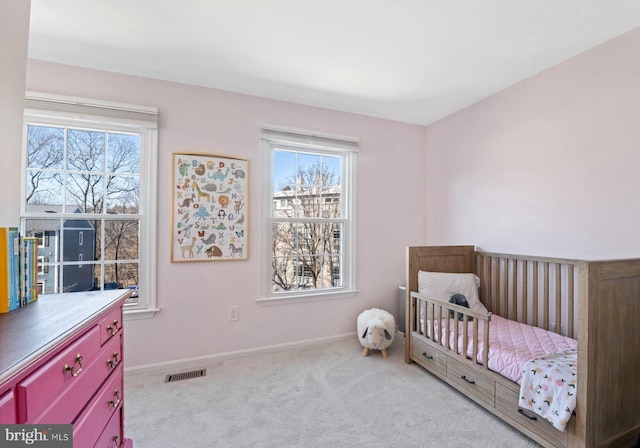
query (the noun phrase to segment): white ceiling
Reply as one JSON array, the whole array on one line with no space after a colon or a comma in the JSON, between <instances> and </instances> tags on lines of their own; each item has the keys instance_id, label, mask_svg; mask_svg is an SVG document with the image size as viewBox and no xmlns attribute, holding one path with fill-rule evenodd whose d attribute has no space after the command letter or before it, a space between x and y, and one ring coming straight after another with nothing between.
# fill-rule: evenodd
<instances>
[{"instance_id":1,"label":"white ceiling","mask_svg":"<svg viewBox=\"0 0 640 448\"><path fill-rule=\"evenodd\" d=\"M640 0L144 0L31 0L29 58L75 65L226 90L418 124L431 123L594 46L640 26Z\"/></svg>"}]
</instances>

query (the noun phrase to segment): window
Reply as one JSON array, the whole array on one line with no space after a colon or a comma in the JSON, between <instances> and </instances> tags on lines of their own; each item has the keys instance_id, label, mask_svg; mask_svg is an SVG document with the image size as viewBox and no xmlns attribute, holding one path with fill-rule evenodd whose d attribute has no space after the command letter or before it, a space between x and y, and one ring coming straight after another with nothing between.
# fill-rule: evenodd
<instances>
[{"instance_id":1,"label":"window","mask_svg":"<svg viewBox=\"0 0 640 448\"><path fill-rule=\"evenodd\" d=\"M36 237L39 243L38 254L41 263L38 280L44 294L93 290L139 288L139 296L127 302L125 309L127 314L142 317L153 314L156 307L154 282L155 258L156 167L157 153L157 109L28 92L25 105L24 143L21 212L21 234Z\"/></svg>"},{"instance_id":2,"label":"window","mask_svg":"<svg viewBox=\"0 0 640 448\"><path fill-rule=\"evenodd\" d=\"M265 128L262 133L265 157L265 178L268 185L264 190L265 218L264 299L341 296L355 293L355 238L354 193L357 144L354 139L319 136L304 132Z\"/></svg>"}]
</instances>

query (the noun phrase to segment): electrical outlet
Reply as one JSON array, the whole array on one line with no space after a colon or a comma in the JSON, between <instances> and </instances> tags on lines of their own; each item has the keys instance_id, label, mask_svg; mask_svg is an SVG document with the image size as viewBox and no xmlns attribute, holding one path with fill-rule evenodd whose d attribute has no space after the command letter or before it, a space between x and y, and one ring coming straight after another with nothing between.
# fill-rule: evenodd
<instances>
[{"instance_id":1,"label":"electrical outlet","mask_svg":"<svg viewBox=\"0 0 640 448\"><path fill-rule=\"evenodd\" d=\"M239 307L237 306L230 306L228 310L228 320L231 321L237 321L239 318Z\"/></svg>"}]
</instances>

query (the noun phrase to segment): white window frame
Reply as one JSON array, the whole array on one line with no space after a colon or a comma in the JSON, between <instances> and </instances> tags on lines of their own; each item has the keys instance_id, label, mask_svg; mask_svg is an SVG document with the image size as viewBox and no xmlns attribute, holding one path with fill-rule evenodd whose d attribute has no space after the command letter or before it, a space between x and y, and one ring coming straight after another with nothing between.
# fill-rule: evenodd
<instances>
[{"instance_id":1,"label":"white window frame","mask_svg":"<svg viewBox=\"0 0 640 448\"><path fill-rule=\"evenodd\" d=\"M355 264L356 260L356 166L358 147L358 138L318 133L310 131L270 125L264 125L261 130L263 167L263 223L262 230L263 234L261 288L261 297L257 300L263 304L277 304L295 301L307 301L333 299L352 297L357 293ZM341 198L344 221L342 286L338 287L313 290L299 290L288 292L272 292L271 260L273 211L273 152L278 149L288 149L342 157L341 185L343 189Z\"/></svg>"},{"instance_id":2,"label":"white window frame","mask_svg":"<svg viewBox=\"0 0 640 448\"><path fill-rule=\"evenodd\" d=\"M157 120L158 114L157 108L38 92L26 92L23 134L21 192L21 218L38 218L34 214L25 212L25 203L27 132L27 123L35 123L43 125L79 127L92 127L107 131L134 132L140 134L140 215L135 215L140 221L140 235L145 235L139 239L139 290L143 292L136 303L126 304L124 310L126 320L146 318L153 317L159 309L157 305L156 284L156 245L158 130Z\"/></svg>"}]
</instances>

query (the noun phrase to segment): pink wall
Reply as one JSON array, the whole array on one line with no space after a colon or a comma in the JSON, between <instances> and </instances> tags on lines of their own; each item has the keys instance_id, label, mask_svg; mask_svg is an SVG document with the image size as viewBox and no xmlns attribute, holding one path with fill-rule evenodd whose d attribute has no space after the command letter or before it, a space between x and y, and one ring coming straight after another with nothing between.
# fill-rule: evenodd
<instances>
[{"instance_id":1,"label":"pink wall","mask_svg":"<svg viewBox=\"0 0 640 448\"><path fill-rule=\"evenodd\" d=\"M422 127L215 90L29 60L26 89L159 107L160 115L158 185L159 190L157 287L160 312L152 319L127 322L126 350L128 367L326 337L355 332L356 315L363 309L376 306L396 311L396 287L404 281L404 246L424 243L426 222L424 207L414 193L426 190L425 149L426 129ZM267 123L358 137L361 143L357 169L357 270L359 294L348 299L269 306L256 303L260 293L261 199L260 126ZM189 263L170 264L170 155L172 151L197 151L228 154L250 159L250 260L241 262ZM240 321L227 322L227 308L232 305L240 305Z\"/></svg>"},{"instance_id":2,"label":"pink wall","mask_svg":"<svg viewBox=\"0 0 640 448\"><path fill-rule=\"evenodd\" d=\"M640 68L640 28L586 52L432 125L427 128L427 243L432 244L474 244L485 250L515 253L582 258L640 257Z\"/></svg>"},{"instance_id":3,"label":"pink wall","mask_svg":"<svg viewBox=\"0 0 640 448\"><path fill-rule=\"evenodd\" d=\"M0 6L0 152L2 159L0 166L0 192L5 192L14 188L20 181L20 161L22 134L22 127L24 108L24 97L30 11L30 0L6 0ZM0 226L19 226L19 195L14 194L10 195L0 193Z\"/></svg>"}]
</instances>

